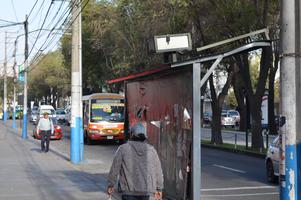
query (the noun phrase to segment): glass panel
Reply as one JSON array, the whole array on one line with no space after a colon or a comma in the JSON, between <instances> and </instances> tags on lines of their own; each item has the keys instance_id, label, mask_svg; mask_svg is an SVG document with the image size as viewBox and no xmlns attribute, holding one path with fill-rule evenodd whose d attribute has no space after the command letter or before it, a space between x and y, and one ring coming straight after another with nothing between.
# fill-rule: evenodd
<instances>
[{"instance_id":1,"label":"glass panel","mask_svg":"<svg viewBox=\"0 0 301 200\"><path fill-rule=\"evenodd\" d=\"M123 122L124 120L124 104L122 100L91 100L91 122L107 121L108 122Z\"/></svg>"}]
</instances>

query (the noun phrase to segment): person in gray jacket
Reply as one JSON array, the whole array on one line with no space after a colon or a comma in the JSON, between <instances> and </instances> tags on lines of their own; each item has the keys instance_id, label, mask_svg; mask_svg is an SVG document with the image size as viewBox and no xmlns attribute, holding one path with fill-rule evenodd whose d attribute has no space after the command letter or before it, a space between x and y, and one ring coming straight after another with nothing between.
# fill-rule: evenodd
<instances>
[{"instance_id":1,"label":"person in gray jacket","mask_svg":"<svg viewBox=\"0 0 301 200\"><path fill-rule=\"evenodd\" d=\"M151 145L146 142L147 140L146 130L142 123L138 123L131 128L131 134L130 141L120 146L116 152L108 177L108 186L107 191L110 196L114 191L114 186L117 180L117 177L119 177L118 184L118 191L122 193L122 200L148 200L151 198L155 198L155 200L159 200L162 198L163 182L163 175L160 161L156 149Z\"/></svg>"}]
</instances>

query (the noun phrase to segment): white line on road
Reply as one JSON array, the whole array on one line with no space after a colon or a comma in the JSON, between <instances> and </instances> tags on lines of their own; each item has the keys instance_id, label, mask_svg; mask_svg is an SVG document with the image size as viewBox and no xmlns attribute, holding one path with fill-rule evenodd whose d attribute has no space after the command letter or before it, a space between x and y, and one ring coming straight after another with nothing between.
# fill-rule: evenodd
<instances>
[{"instance_id":1,"label":"white line on road","mask_svg":"<svg viewBox=\"0 0 301 200\"><path fill-rule=\"evenodd\" d=\"M258 196L273 195L279 195L279 193L277 192L273 192L269 193L260 193L244 194L235 194L223 195L225 194L219 195L201 195L201 197L239 197L254 196Z\"/></svg>"},{"instance_id":2,"label":"white line on road","mask_svg":"<svg viewBox=\"0 0 301 200\"><path fill-rule=\"evenodd\" d=\"M263 189L276 189L279 187L273 186L256 186L252 187L237 187L221 188L216 188L206 189L202 189L200 190L204 192L213 191L227 191L242 190L248 190Z\"/></svg>"},{"instance_id":3,"label":"white line on road","mask_svg":"<svg viewBox=\"0 0 301 200\"><path fill-rule=\"evenodd\" d=\"M215 164L212 166L218 167L224 169L225 169L236 172L241 173L245 173L243 174L247 173L244 171L232 168L220 165Z\"/></svg>"}]
</instances>

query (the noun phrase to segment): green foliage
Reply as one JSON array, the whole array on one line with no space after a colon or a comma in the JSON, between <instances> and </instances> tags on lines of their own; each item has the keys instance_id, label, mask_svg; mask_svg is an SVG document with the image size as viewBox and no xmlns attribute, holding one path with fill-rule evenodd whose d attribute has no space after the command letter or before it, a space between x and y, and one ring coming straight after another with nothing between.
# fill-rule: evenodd
<instances>
[{"instance_id":1,"label":"green foliage","mask_svg":"<svg viewBox=\"0 0 301 200\"><path fill-rule=\"evenodd\" d=\"M29 74L28 78L29 86L29 94L32 99L36 97L37 98L41 98L47 96L49 96L51 91L54 93L52 94L59 93L61 97L66 95L70 89L70 71L66 67L66 65L64 65L63 56L60 51L55 51L43 56L42 56L41 60L37 61L37 63L33 63L31 67L33 69Z\"/></svg>"},{"instance_id":2,"label":"green foliage","mask_svg":"<svg viewBox=\"0 0 301 200\"><path fill-rule=\"evenodd\" d=\"M236 108L238 105L235 95L233 90L230 90L228 93L227 98L226 96L226 100L228 104L231 108Z\"/></svg>"}]
</instances>

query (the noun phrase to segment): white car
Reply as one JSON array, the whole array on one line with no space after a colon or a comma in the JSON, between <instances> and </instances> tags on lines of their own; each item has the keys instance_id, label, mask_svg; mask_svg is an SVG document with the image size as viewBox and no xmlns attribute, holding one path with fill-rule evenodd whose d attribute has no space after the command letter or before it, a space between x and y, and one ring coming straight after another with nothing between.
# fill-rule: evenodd
<instances>
[{"instance_id":1,"label":"white car","mask_svg":"<svg viewBox=\"0 0 301 200\"><path fill-rule=\"evenodd\" d=\"M30 117L30 121L34 123L34 125L37 121L38 117L38 110L32 110L31 113Z\"/></svg>"},{"instance_id":2,"label":"white car","mask_svg":"<svg viewBox=\"0 0 301 200\"><path fill-rule=\"evenodd\" d=\"M230 127L234 128L236 124L235 118L233 118L230 114L224 113L222 113L221 116L221 125L224 127Z\"/></svg>"},{"instance_id":3,"label":"white car","mask_svg":"<svg viewBox=\"0 0 301 200\"><path fill-rule=\"evenodd\" d=\"M70 125L71 123L71 107L69 107L65 110L66 112L66 117L67 125Z\"/></svg>"},{"instance_id":4,"label":"white car","mask_svg":"<svg viewBox=\"0 0 301 200\"><path fill-rule=\"evenodd\" d=\"M66 111L62 108L57 108L56 111L56 118L58 122L63 122L64 124L67 120L67 115Z\"/></svg>"},{"instance_id":5,"label":"white car","mask_svg":"<svg viewBox=\"0 0 301 200\"><path fill-rule=\"evenodd\" d=\"M268 149L268 150L265 162L266 166L266 170L267 178L268 182L274 183L277 182L279 175L279 166L280 156L279 149L280 147L279 136L274 139L274 140L270 145Z\"/></svg>"},{"instance_id":6,"label":"white car","mask_svg":"<svg viewBox=\"0 0 301 200\"><path fill-rule=\"evenodd\" d=\"M56 118L56 115L54 107L50 105L41 105L38 110L38 118L43 118L43 115L46 111L49 115L49 118Z\"/></svg>"},{"instance_id":7,"label":"white car","mask_svg":"<svg viewBox=\"0 0 301 200\"><path fill-rule=\"evenodd\" d=\"M240 121L240 115L238 111L234 110L228 110L227 113L228 114L232 117L233 117L236 123L236 125L239 125Z\"/></svg>"}]
</instances>

